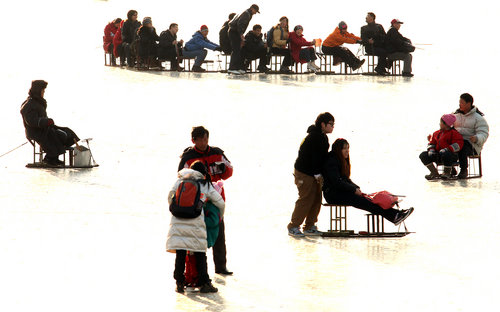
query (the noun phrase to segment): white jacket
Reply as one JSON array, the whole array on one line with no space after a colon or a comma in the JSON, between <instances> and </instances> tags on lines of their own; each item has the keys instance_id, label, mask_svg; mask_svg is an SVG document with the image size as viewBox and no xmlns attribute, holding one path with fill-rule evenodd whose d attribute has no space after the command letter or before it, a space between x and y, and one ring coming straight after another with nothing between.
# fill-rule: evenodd
<instances>
[{"instance_id":1,"label":"white jacket","mask_svg":"<svg viewBox=\"0 0 500 312\"><path fill-rule=\"evenodd\" d=\"M473 107L467 114L455 113L456 120L454 124L455 129L463 136L464 140L468 140L474 148L479 155L489 135L489 127L484 117L477 112L477 108ZM470 142L470 136L477 136L477 143Z\"/></svg>"},{"instance_id":2,"label":"white jacket","mask_svg":"<svg viewBox=\"0 0 500 312\"><path fill-rule=\"evenodd\" d=\"M190 219L186 218L178 218L172 215L167 238L166 246L167 250L185 250L197 252L207 252L207 236L206 227L204 219L204 211L202 211L201 215L195 218ZM200 199L205 202L208 200L220 209L221 216L223 215L225 207L225 203L221 196L210 183L204 185L200 183ZM168 195L168 203L170 205L177 189L182 180L189 178L199 180L204 178L200 172L190 169L182 169L178 174L179 178L170 191Z\"/></svg>"}]
</instances>

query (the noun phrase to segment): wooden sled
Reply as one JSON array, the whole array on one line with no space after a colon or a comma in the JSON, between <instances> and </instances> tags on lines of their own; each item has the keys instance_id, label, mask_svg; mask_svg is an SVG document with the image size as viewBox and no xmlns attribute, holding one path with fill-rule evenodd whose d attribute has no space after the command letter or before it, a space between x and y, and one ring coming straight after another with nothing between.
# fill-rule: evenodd
<instances>
[{"instance_id":1,"label":"wooden sled","mask_svg":"<svg viewBox=\"0 0 500 312\"><path fill-rule=\"evenodd\" d=\"M87 147L80 145L75 148L73 147L68 148L63 155L63 159L64 165L58 166L53 166L48 164L43 161L45 154L41 147L38 143L33 140L29 140L33 147L33 162L26 165L27 168L43 169L44 168L56 169L77 168L91 168L100 166L95 162L90 148L89 143L93 138L88 138L80 141L87 143ZM82 159L78 156L79 154L83 156L83 154L88 154L84 157L88 157L88 163L86 160L82 164Z\"/></svg>"}]
</instances>

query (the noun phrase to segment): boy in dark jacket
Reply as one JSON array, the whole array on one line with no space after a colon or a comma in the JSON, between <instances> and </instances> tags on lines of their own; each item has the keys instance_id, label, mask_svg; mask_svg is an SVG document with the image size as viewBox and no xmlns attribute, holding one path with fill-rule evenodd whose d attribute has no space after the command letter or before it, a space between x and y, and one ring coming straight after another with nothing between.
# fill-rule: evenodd
<instances>
[{"instance_id":1,"label":"boy in dark jacket","mask_svg":"<svg viewBox=\"0 0 500 312\"><path fill-rule=\"evenodd\" d=\"M387 34L385 38L385 44L388 55L388 63L390 67L394 60L404 60L404 66L402 75L406 77L413 77L412 70L412 55L408 52L412 52L414 48L411 44L411 40L402 36L399 32L402 22L397 19L393 19L391 22L391 27Z\"/></svg>"},{"instance_id":2,"label":"boy in dark jacket","mask_svg":"<svg viewBox=\"0 0 500 312\"><path fill-rule=\"evenodd\" d=\"M368 12L366 17L366 21L367 25L361 27L361 37L363 45L365 46L365 50L368 55L373 55L378 56L378 62L375 71L380 75L385 75L389 73L386 72L387 56L387 52L385 49L385 38L386 34L384 29L382 25L375 23L376 16L373 12Z\"/></svg>"},{"instance_id":3,"label":"boy in dark jacket","mask_svg":"<svg viewBox=\"0 0 500 312\"><path fill-rule=\"evenodd\" d=\"M169 60L171 63L171 71L181 71L184 69L179 66L179 58L182 54L182 50L183 40L177 41L178 24L172 23L169 27L169 29L161 32L159 39L158 57L162 60Z\"/></svg>"},{"instance_id":4,"label":"boy in dark jacket","mask_svg":"<svg viewBox=\"0 0 500 312\"><path fill-rule=\"evenodd\" d=\"M129 67L133 67L136 59L133 59L133 49L132 45L136 38L137 31L142 24L138 21L137 22L138 12L135 10L130 10L127 14L127 20L123 24L121 29L122 43L122 47L125 54L127 60L127 64Z\"/></svg>"},{"instance_id":5,"label":"boy in dark jacket","mask_svg":"<svg viewBox=\"0 0 500 312\"><path fill-rule=\"evenodd\" d=\"M302 237L306 235L321 235L315 224L321 208L321 182L322 178L321 174L322 168L328 156L328 152L329 144L327 134L332 133L334 126L334 118L330 113L326 112L318 115L315 124L310 126L307 131L308 135L301 143L296 161L294 167L295 183L298 189L299 197L296 202L291 221L287 226L289 235L296 237ZM305 225L303 226L304 234L300 230L300 226L305 220Z\"/></svg>"},{"instance_id":6,"label":"boy in dark jacket","mask_svg":"<svg viewBox=\"0 0 500 312\"><path fill-rule=\"evenodd\" d=\"M451 178L452 164L458 160L458 153L463 146L464 143L462 135L458 131L454 129L453 125L457 118L452 114L446 114L441 117L440 124L440 130L434 132L429 142L427 151L421 153L420 158L423 164L429 169L431 173L425 176L426 179L431 180L440 178L447 179ZM444 166L443 174L440 176L433 162L442 162Z\"/></svg>"},{"instance_id":7,"label":"boy in dark jacket","mask_svg":"<svg viewBox=\"0 0 500 312\"><path fill-rule=\"evenodd\" d=\"M229 22L233 19L236 14L237 13L231 13L228 17L228 19L223 25L219 33L219 43L223 53L229 56L232 52L231 44L229 38L228 34L229 26Z\"/></svg>"},{"instance_id":8,"label":"boy in dark jacket","mask_svg":"<svg viewBox=\"0 0 500 312\"><path fill-rule=\"evenodd\" d=\"M156 32L156 30L153 26L151 17L145 17L143 20L143 25L139 29L137 34L138 38L138 53L140 57L143 64L150 66L159 66L157 59L158 46L157 41L159 41L159 37Z\"/></svg>"},{"instance_id":9,"label":"boy in dark jacket","mask_svg":"<svg viewBox=\"0 0 500 312\"><path fill-rule=\"evenodd\" d=\"M244 65L244 70L248 69L248 67L251 61L259 58L258 71L262 73L269 71L269 68L266 66L268 62L267 51L267 46L264 42L262 38L262 26L257 24L253 26L252 31L249 31L245 37L245 43L242 50L242 54L245 60Z\"/></svg>"}]
</instances>

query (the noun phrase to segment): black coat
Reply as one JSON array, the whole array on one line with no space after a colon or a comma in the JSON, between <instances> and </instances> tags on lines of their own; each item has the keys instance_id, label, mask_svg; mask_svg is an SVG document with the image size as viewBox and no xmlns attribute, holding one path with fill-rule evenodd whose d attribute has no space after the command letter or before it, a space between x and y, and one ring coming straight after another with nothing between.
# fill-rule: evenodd
<instances>
[{"instance_id":1,"label":"black coat","mask_svg":"<svg viewBox=\"0 0 500 312\"><path fill-rule=\"evenodd\" d=\"M407 44L412 42L407 38L403 37L396 28L392 27L391 27L387 33L386 37L385 38L385 46L388 53L401 52L408 52L407 48Z\"/></svg>"},{"instance_id":2,"label":"black coat","mask_svg":"<svg viewBox=\"0 0 500 312\"><path fill-rule=\"evenodd\" d=\"M307 130L308 134L301 144L299 149L298 156L295 163L294 168L299 171L310 176L313 176L321 173L323 167L328 155L329 142L326 134L322 133L321 129L318 129L315 125L311 125Z\"/></svg>"},{"instance_id":3,"label":"black coat","mask_svg":"<svg viewBox=\"0 0 500 312\"><path fill-rule=\"evenodd\" d=\"M374 23L372 23L361 27L361 38L366 51L369 55L373 53L373 47L385 48L385 38L386 34L384 29L382 25ZM369 44L368 39L373 39L374 41L373 45Z\"/></svg>"},{"instance_id":4,"label":"black coat","mask_svg":"<svg viewBox=\"0 0 500 312\"><path fill-rule=\"evenodd\" d=\"M231 31L236 31L238 32L240 36L244 34L247 28L249 23L252 18L252 14L250 9L248 9L242 13L241 14L234 17L229 23L229 27Z\"/></svg>"},{"instance_id":5,"label":"black coat","mask_svg":"<svg viewBox=\"0 0 500 312\"><path fill-rule=\"evenodd\" d=\"M126 20L123 24L121 32L123 42L131 44L136 38L137 31L141 25L142 24L138 21L133 22L130 20Z\"/></svg>"},{"instance_id":6,"label":"black coat","mask_svg":"<svg viewBox=\"0 0 500 312\"><path fill-rule=\"evenodd\" d=\"M322 175L324 180L323 185L323 190L325 198L328 202L335 202L335 199L343 197L342 195L347 193L354 194L359 187L354 183L346 176L341 174L341 167L340 162L337 157L333 152L330 152L324 165L322 169Z\"/></svg>"},{"instance_id":7,"label":"black coat","mask_svg":"<svg viewBox=\"0 0 500 312\"><path fill-rule=\"evenodd\" d=\"M149 57L153 57L157 55L157 50L158 48L157 41L159 41L159 36L158 36L154 27L151 28L143 26L138 30L137 37L138 35L138 51L139 55L143 58Z\"/></svg>"},{"instance_id":8,"label":"black coat","mask_svg":"<svg viewBox=\"0 0 500 312\"><path fill-rule=\"evenodd\" d=\"M229 21L226 21L223 25L219 33L219 44L224 54L231 54L232 50L228 34L229 26Z\"/></svg>"},{"instance_id":9,"label":"black coat","mask_svg":"<svg viewBox=\"0 0 500 312\"><path fill-rule=\"evenodd\" d=\"M166 31L162 31L159 37L159 41L158 56L161 58L166 58L170 56L178 54L177 53L176 48L173 42L177 40L177 35L172 34L169 30L164 30ZM182 45L178 44L179 48ZM181 49L178 50L181 51Z\"/></svg>"},{"instance_id":10,"label":"black coat","mask_svg":"<svg viewBox=\"0 0 500 312\"><path fill-rule=\"evenodd\" d=\"M264 42L262 39L263 36L262 33L258 36L252 31L249 31L245 36L245 41L244 50L248 52L254 53L258 53L264 49Z\"/></svg>"},{"instance_id":11,"label":"black coat","mask_svg":"<svg viewBox=\"0 0 500 312\"><path fill-rule=\"evenodd\" d=\"M20 110L23 120L26 136L30 140L34 140L39 144L47 155L53 157L64 153L67 147L71 146L74 140L79 140L78 136L70 129L53 125L49 126L49 119L46 111L47 105L45 99L36 97L29 97L22 105ZM66 135L64 140L56 133L59 131L63 131Z\"/></svg>"}]
</instances>

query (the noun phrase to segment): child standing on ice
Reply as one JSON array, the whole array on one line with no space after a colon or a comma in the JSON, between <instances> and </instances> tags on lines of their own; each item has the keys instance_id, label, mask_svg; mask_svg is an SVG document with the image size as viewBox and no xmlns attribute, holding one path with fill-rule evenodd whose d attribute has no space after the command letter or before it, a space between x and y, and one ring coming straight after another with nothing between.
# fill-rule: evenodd
<instances>
[{"instance_id":1,"label":"child standing on ice","mask_svg":"<svg viewBox=\"0 0 500 312\"><path fill-rule=\"evenodd\" d=\"M177 287L177 292L184 293L185 279L184 272L186 255L187 251L193 252L196 260L196 269L198 273L198 283L201 285L200 292L205 293L219 291L212 284L207 271L207 260L206 256L207 246L207 233L204 218L204 210L200 215L194 218L183 218L172 216L166 246L168 250L176 250L176 255L174 277ZM208 174L206 166L201 161L196 161L190 165L190 169L183 169L178 173L179 178L170 191L167 199L170 205L173 201L177 190L182 181L189 179L199 181L200 200L204 202L210 201L220 210L221 216L224 213L225 203L218 191L213 187Z\"/></svg>"},{"instance_id":2,"label":"child standing on ice","mask_svg":"<svg viewBox=\"0 0 500 312\"><path fill-rule=\"evenodd\" d=\"M452 114L444 114L440 120L440 130L434 132L429 141L427 151L425 151L420 154L420 158L423 164L430 170L430 174L425 176L426 179L431 180L440 178L447 179L451 178L452 164L458 160L458 153L463 146L464 143L462 135L458 131L454 129L453 125L457 118ZM444 166L443 174L440 176L434 164L434 162L438 163L442 162Z\"/></svg>"}]
</instances>

